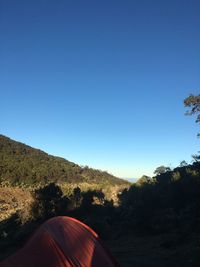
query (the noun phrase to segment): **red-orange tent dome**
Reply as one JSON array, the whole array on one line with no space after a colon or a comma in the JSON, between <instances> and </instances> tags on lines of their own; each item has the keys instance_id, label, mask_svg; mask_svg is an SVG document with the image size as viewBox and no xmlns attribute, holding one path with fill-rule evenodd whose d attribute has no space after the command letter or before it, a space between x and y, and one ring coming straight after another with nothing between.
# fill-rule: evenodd
<instances>
[{"instance_id":1,"label":"red-orange tent dome","mask_svg":"<svg viewBox=\"0 0 200 267\"><path fill-rule=\"evenodd\" d=\"M0 263L0 267L114 267L118 266L115 260L109 252L104 247L101 243L96 233L90 228L76 219L68 217L56 217L49 220L42 225L28 242L25 247L18 251L15 255L11 256L2 262Z\"/></svg>"}]
</instances>

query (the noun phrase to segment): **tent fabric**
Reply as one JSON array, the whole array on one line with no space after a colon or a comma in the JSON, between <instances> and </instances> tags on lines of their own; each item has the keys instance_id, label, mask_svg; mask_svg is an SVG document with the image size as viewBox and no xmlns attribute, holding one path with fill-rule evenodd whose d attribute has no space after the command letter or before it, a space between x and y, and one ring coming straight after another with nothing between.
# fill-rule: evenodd
<instances>
[{"instance_id":1,"label":"tent fabric","mask_svg":"<svg viewBox=\"0 0 200 267\"><path fill-rule=\"evenodd\" d=\"M89 227L81 222L73 218L59 216L61 217L56 217L49 220L42 225L24 247L12 256L0 263L0 267L115 267L119 266L112 255L110 253L104 246L99 239L98 235Z\"/></svg>"}]
</instances>

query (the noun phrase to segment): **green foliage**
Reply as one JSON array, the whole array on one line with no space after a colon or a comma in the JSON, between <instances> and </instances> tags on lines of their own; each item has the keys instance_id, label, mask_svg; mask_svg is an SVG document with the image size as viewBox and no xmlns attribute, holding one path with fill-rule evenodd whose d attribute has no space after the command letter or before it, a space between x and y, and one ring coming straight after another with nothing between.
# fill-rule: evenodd
<instances>
[{"instance_id":1,"label":"green foliage","mask_svg":"<svg viewBox=\"0 0 200 267\"><path fill-rule=\"evenodd\" d=\"M182 167L184 167L188 165L188 163L184 160L182 161L181 161L179 166Z\"/></svg>"},{"instance_id":2,"label":"green foliage","mask_svg":"<svg viewBox=\"0 0 200 267\"><path fill-rule=\"evenodd\" d=\"M86 192L82 192L82 200L81 207L84 209L90 209L90 208L94 202L96 197L96 202L97 200L99 204L103 204L104 202L105 196L103 192L99 190L98 191L96 190L89 190Z\"/></svg>"},{"instance_id":3,"label":"green foliage","mask_svg":"<svg viewBox=\"0 0 200 267\"><path fill-rule=\"evenodd\" d=\"M191 165L187 165L183 167L178 167L171 171L165 172L158 175L152 180L148 182L138 183L132 185L129 189L125 189L119 196L121 213L120 221L126 225L126 229L133 229L140 232L147 233L164 233L177 230L185 231L186 225L189 232L196 231L200 232L199 222L200 220L200 194L199 196L200 188L200 162L196 162Z\"/></svg>"},{"instance_id":4,"label":"green foliage","mask_svg":"<svg viewBox=\"0 0 200 267\"><path fill-rule=\"evenodd\" d=\"M0 134L0 180L1 184L20 185L29 185L33 186L44 185L51 183L49 182L62 183L80 183L85 182L103 184L115 185L128 184L128 183L111 175L106 172L103 172L99 170L95 170L88 167L81 167L78 165L68 161L62 158L52 156L42 151L12 140Z\"/></svg>"},{"instance_id":5,"label":"green foliage","mask_svg":"<svg viewBox=\"0 0 200 267\"><path fill-rule=\"evenodd\" d=\"M191 95L184 100L184 103L185 107L189 107L191 109L187 111L186 114L189 115L197 114L197 117L196 122L200 122L200 114L198 114L200 111L200 94L196 95L191 94Z\"/></svg>"},{"instance_id":6,"label":"green foliage","mask_svg":"<svg viewBox=\"0 0 200 267\"><path fill-rule=\"evenodd\" d=\"M76 208L80 206L82 196L81 195L81 189L79 187L75 187L77 188L74 188L73 193L71 196L72 201L73 199L74 207Z\"/></svg>"},{"instance_id":7,"label":"green foliage","mask_svg":"<svg viewBox=\"0 0 200 267\"><path fill-rule=\"evenodd\" d=\"M33 197L34 197L34 203L32 204L32 208L31 210L32 214L32 218L35 220L44 220L54 216L62 214L64 211L65 215L68 209L69 202L68 198L64 197L63 199L61 188L53 183L49 184L49 185L39 189L35 190Z\"/></svg>"},{"instance_id":8,"label":"green foliage","mask_svg":"<svg viewBox=\"0 0 200 267\"><path fill-rule=\"evenodd\" d=\"M136 185L139 185L148 184L152 182L152 181L151 177L144 175L139 179L138 179L136 183L138 184Z\"/></svg>"},{"instance_id":9,"label":"green foliage","mask_svg":"<svg viewBox=\"0 0 200 267\"><path fill-rule=\"evenodd\" d=\"M192 158L194 162L199 162L200 160L200 155L199 154L196 154L192 155Z\"/></svg>"},{"instance_id":10,"label":"green foliage","mask_svg":"<svg viewBox=\"0 0 200 267\"><path fill-rule=\"evenodd\" d=\"M154 174L158 175L162 174L171 170L169 167L166 167L162 165L162 166L157 167L155 171L154 170Z\"/></svg>"},{"instance_id":11,"label":"green foliage","mask_svg":"<svg viewBox=\"0 0 200 267\"><path fill-rule=\"evenodd\" d=\"M184 103L185 107L189 107L190 108L186 113L186 115L192 115L196 114L197 115L196 120L197 123L200 123L200 113L199 115L200 111L200 94L194 95L192 94L184 100ZM200 136L200 134L197 135Z\"/></svg>"},{"instance_id":12,"label":"green foliage","mask_svg":"<svg viewBox=\"0 0 200 267\"><path fill-rule=\"evenodd\" d=\"M98 190L90 190L83 193L79 187L74 188L69 197L64 196L59 186L52 183L47 186L37 189L33 195L35 200L33 205L32 216L33 220L23 224L21 219L18 215L0 224L1 239L0 244L1 251L7 251L13 249L17 242L20 247L21 241L28 237L38 224L52 216L65 215L74 217L84 222L93 228L99 235L105 239L122 235L122 236L135 234L143 236L155 235L166 235L170 237L168 240L163 241L163 247L179 246L181 242L186 242L186 237L194 234L200 236L200 228L199 224L200 220L200 162L194 162L193 164L181 167L180 166L171 171L160 174L152 179L143 175L140 181L125 189L118 194L119 202L118 206L114 206L113 202L106 200L102 191Z\"/></svg>"}]
</instances>

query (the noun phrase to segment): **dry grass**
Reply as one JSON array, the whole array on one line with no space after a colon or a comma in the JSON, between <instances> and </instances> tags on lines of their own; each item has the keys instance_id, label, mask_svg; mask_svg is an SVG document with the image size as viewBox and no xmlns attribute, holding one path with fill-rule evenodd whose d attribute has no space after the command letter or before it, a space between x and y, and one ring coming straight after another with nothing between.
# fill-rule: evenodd
<instances>
[{"instance_id":1,"label":"dry grass","mask_svg":"<svg viewBox=\"0 0 200 267\"><path fill-rule=\"evenodd\" d=\"M34 189L35 188L17 187L5 186L1 186L0 189L0 221L2 221L8 218L13 214L17 212L22 212L22 220L24 216L24 218L28 218L29 216L29 212L30 206L33 200L31 193ZM78 184L59 184L62 190L64 195L70 195L73 193L73 189L78 186L81 188L81 191L94 190L103 190L103 191L105 195L106 199L111 200L112 198L115 204L116 204L118 199L117 198L117 194L124 189L124 186L111 186L109 185L102 187L102 185L85 183L80 183Z\"/></svg>"},{"instance_id":2,"label":"dry grass","mask_svg":"<svg viewBox=\"0 0 200 267\"><path fill-rule=\"evenodd\" d=\"M19 188L13 187L0 187L0 221L1 221L8 218L13 214L19 211L23 211L24 214L28 213L31 202L33 201L30 190L26 189Z\"/></svg>"}]
</instances>

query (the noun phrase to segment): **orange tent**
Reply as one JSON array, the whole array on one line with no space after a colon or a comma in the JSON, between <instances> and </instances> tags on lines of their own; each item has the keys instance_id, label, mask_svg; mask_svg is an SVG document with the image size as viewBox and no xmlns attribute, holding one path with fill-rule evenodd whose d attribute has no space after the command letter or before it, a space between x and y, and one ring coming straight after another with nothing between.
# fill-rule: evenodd
<instances>
[{"instance_id":1,"label":"orange tent","mask_svg":"<svg viewBox=\"0 0 200 267\"><path fill-rule=\"evenodd\" d=\"M112 256L102 244L99 239L97 234L89 227L76 219L68 217L56 217L49 220L42 225L24 247L12 256L0 263L0 267L114 267L119 266Z\"/></svg>"}]
</instances>

